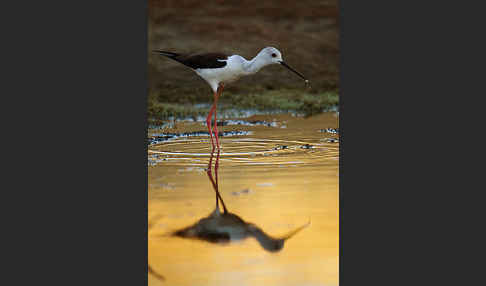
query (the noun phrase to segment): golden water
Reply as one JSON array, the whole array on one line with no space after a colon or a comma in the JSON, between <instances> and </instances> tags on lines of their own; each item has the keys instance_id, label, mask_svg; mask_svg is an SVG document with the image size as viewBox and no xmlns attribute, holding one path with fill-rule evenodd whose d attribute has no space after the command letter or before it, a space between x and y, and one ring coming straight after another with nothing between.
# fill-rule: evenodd
<instances>
[{"instance_id":1,"label":"golden water","mask_svg":"<svg viewBox=\"0 0 486 286\"><path fill-rule=\"evenodd\" d=\"M248 222L254 223L272 237L279 237L310 221L310 225L285 242L283 249L278 252L267 252L252 238L228 244L218 244L169 236L170 232L193 224L213 211L215 207L215 193L205 171L209 162L210 146L209 137L191 137L172 140L149 147L149 156L158 156L159 162L154 166L148 166L148 216L149 220L148 245L148 261L153 270L165 277L163 281L151 274L147 277L150 285L338 285L339 234L339 143L330 143L326 140L338 136L318 131L329 127L338 128L336 113L325 113L308 119L286 115L254 116L252 120L277 121L278 127L256 126L232 126L218 127L219 131L236 130L250 130L252 134L244 136L220 137L222 147L219 163L219 190L228 210ZM202 123L178 123L174 132L206 130ZM306 144L313 145L310 149L300 148ZM286 149L273 148L286 145Z\"/></svg>"}]
</instances>

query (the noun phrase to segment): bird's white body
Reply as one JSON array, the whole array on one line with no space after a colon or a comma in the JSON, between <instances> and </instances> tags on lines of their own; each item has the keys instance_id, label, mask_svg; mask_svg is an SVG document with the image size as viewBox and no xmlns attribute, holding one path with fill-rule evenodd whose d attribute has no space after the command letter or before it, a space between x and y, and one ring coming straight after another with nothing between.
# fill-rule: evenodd
<instances>
[{"instance_id":1,"label":"bird's white body","mask_svg":"<svg viewBox=\"0 0 486 286\"><path fill-rule=\"evenodd\" d=\"M243 67L246 60L242 57L238 55L229 56L227 60L219 60L222 61L226 61L226 66L219 68L204 69L204 68L195 69L195 72L202 78L210 85L214 92L217 90L219 83L227 83L234 82L245 74Z\"/></svg>"},{"instance_id":2,"label":"bird's white body","mask_svg":"<svg viewBox=\"0 0 486 286\"><path fill-rule=\"evenodd\" d=\"M204 68L195 69L195 72L210 85L214 92L216 93L219 83L229 83L235 81L243 76L253 74L257 72L265 66L272 64L276 64L283 60L280 51L271 47L267 47L260 52L256 57L249 61L238 55L231 55L225 60L218 60L221 61L226 62L226 66L219 68L212 68L208 69ZM272 56L273 53L276 56Z\"/></svg>"}]
</instances>

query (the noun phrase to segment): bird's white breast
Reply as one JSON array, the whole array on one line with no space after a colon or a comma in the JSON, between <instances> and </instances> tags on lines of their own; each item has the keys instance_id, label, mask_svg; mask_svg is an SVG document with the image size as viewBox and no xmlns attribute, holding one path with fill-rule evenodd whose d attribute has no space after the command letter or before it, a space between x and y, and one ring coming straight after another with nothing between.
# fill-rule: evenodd
<instances>
[{"instance_id":1,"label":"bird's white breast","mask_svg":"<svg viewBox=\"0 0 486 286\"><path fill-rule=\"evenodd\" d=\"M229 58L226 61L226 66L221 68L207 69L197 69L195 70L198 75L208 82L212 89L216 92L219 83L229 83L234 81L238 79L245 74L243 69L243 65L244 59L240 56L235 55L227 57Z\"/></svg>"}]
</instances>

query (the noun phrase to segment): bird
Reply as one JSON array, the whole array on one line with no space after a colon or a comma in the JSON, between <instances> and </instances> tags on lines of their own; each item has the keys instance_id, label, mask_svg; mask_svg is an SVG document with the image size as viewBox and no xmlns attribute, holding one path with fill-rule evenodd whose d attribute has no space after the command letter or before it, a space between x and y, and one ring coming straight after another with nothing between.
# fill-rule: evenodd
<instances>
[{"instance_id":1,"label":"bird","mask_svg":"<svg viewBox=\"0 0 486 286\"><path fill-rule=\"evenodd\" d=\"M244 76L254 74L267 65L280 64L296 74L304 80L307 85L310 81L290 66L283 60L281 51L274 47L264 47L253 59L248 60L241 56L236 54L232 55L216 52L210 53L185 54L158 50L153 50L153 52L178 62L190 68L208 83L214 93L214 99L213 104L206 119L207 126L211 139L211 143L214 149L214 145L212 133L214 133L217 147L219 148L219 140L217 126L217 115L216 111L218 99L221 95L225 84L233 82ZM214 128L211 128L211 117L214 112Z\"/></svg>"}]
</instances>

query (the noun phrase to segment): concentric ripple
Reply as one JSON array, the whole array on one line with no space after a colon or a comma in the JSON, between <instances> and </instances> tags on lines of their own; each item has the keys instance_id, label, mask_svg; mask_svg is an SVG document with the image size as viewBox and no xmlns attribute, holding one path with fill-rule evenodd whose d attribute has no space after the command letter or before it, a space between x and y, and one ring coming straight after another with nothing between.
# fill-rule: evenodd
<instances>
[{"instance_id":1,"label":"concentric ripple","mask_svg":"<svg viewBox=\"0 0 486 286\"><path fill-rule=\"evenodd\" d=\"M283 165L322 164L330 160L333 165L339 156L339 147L337 143L324 142L317 140L301 141L291 140L253 138L221 138L221 142L220 162L235 163L234 165ZM160 164L196 166L202 166L207 164L207 159L211 154L211 144L209 139L182 139L160 143L149 147L149 160L154 165Z\"/></svg>"}]
</instances>

